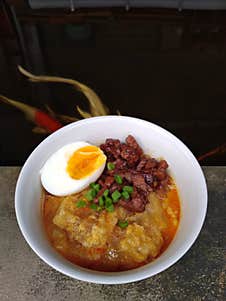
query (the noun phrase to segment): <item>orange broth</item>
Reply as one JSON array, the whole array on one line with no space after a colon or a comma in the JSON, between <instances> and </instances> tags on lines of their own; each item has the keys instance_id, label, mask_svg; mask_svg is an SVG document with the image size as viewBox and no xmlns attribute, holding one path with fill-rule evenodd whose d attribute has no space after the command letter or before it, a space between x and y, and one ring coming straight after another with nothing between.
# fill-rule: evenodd
<instances>
[{"instance_id":1,"label":"orange broth","mask_svg":"<svg viewBox=\"0 0 226 301\"><path fill-rule=\"evenodd\" d=\"M67 259L75 264L91 269L103 271L122 271L132 269L148 263L152 261L160 255L169 245L174 237L178 227L180 219L180 203L178 194L175 184L163 199L155 193L151 193L149 202L146 206L145 211L141 213L133 213L128 211L120 206L116 206L114 212L107 212L104 210L97 212L88 207L80 208L75 207L77 202L85 192L65 197L59 197L53 196L44 191L43 204L43 219L44 225L48 238L55 250ZM128 226L122 230L117 224L118 220L128 220Z\"/></svg>"}]
</instances>

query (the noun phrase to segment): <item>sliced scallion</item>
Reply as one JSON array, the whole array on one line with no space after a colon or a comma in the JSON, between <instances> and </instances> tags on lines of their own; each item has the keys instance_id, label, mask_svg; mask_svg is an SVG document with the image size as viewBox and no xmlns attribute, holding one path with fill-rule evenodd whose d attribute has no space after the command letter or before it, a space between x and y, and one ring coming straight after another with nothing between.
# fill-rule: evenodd
<instances>
[{"instance_id":1,"label":"sliced scallion","mask_svg":"<svg viewBox=\"0 0 226 301\"><path fill-rule=\"evenodd\" d=\"M94 189L97 193L98 191L99 193L100 187L101 189L100 184L96 183L98 184L94 183L91 183L90 186L90 188Z\"/></svg>"},{"instance_id":2,"label":"sliced scallion","mask_svg":"<svg viewBox=\"0 0 226 301\"><path fill-rule=\"evenodd\" d=\"M114 177L115 181L119 184L122 184L123 180L122 182L122 177L119 175L115 175Z\"/></svg>"},{"instance_id":3,"label":"sliced scallion","mask_svg":"<svg viewBox=\"0 0 226 301\"><path fill-rule=\"evenodd\" d=\"M109 212L113 212L114 210L114 205L112 203L110 206L106 207L106 210Z\"/></svg>"},{"instance_id":4,"label":"sliced scallion","mask_svg":"<svg viewBox=\"0 0 226 301\"><path fill-rule=\"evenodd\" d=\"M96 204L92 203L90 206L91 209L96 210L98 209L98 206Z\"/></svg>"},{"instance_id":5,"label":"sliced scallion","mask_svg":"<svg viewBox=\"0 0 226 301\"><path fill-rule=\"evenodd\" d=\"M78 208L82 208L86 206L86 202L82 200L79 200L76 204L77 209Z\"/></svg>"},{"instance_id":6,"label":"sliced scallion","mask_svg":"<svg viewBox=\"0 0 226 301\"><path fill-rule=\"evenodd\" d=\"M128 192L127 191L123 191L122 194L123 198L127 200L131 197L130 196Z\"/></svg>"},{"instance_id":7,"label":"sliced scallion","mask_svg":"<svg viewBox=\"0 0 226 301\"><path fill-rule=\"evenodd\" d=\"M112 170L115 168L115 164L111 162L108 162L107 165L107 169L111 171Z\"/></svg>"},{"instance_id":8,"label":"sliced scallion","mask_svg":"<svg viewBox=\"0 0 226 301\"><path fill-rule=\"evenodd\" d=\"M115 203L120 199L121 195L121 193L117 190L115 190L111 195L113 202Z\"/></svg>"},{"instance_id":9,"label":"sliced scallion","mask_svg":"<svg viewBox=\"0 0 226 301\"><path fill-rule=\"evenodd\" d=\"M109 191L110 190L106 189L103 194L104 197L107 197L109 193Z\"/></svg>"},{"instance_id":10,"label":"sliced scallion","mask_svg":"<svg viewBox=\"0 0 226 301\"><path fill-rule=\"evenodd\" d=\"M133 186L124 186L123 189L123 191L128 192L130 195L133 191Z\"/></svg>"},{"instance_id":11,"label":"sliced scallion","mask_svg":"<svg viewBox=\"0 0 226 301\"><path fill-rule=\"evenodd\" d=\"M86 197L88 201L92 201L95 197L97 193L95 189L91 189L88 191L87 192L85 195L85 197Z\"/></svg>"},{"instance_id":12,"label":"sliced scallion","mask_svg":"<svg viewBox=\"0 0 226 301\"><path fill-rule=\"evenodd\" d=\"M98 198L99 206L104 206L104 198L102 196Z\"/></svg>"},{"instance_id":13,"label":"sliced scallion","mask_svg":"<svg viewBox=\"0 0 226 301\"><path fill-rule=\"evenodd\" d=\"M127 227L128 225L128 221L118 221L117 225L121 228L123 229Z\"/></svg>"},{"instance_id":14,"label":"sliced scallion","mask_svg":"<svg viewBox=\"0 0 226 301\"><path fill-rule=\"evenodd\" d=\"M112 199L108 197L106 197L105 202L105 208L106 208L112 205Z\"/></svg>"}]
</instances>

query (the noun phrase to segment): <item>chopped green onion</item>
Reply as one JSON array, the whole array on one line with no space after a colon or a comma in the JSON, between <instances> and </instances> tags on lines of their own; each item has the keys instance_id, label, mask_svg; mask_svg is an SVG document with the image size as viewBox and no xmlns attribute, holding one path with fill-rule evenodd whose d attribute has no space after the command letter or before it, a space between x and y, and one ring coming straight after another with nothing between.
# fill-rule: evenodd
<instances>
[{"instance_id":1,"label":"chopped green onion","mask_svg":"<svg viewBox=\"0 0 226 301\"><path fill-rule=\"evenodd\" d=\"M97 191L95 192L99 192L101 187L100 188L100 184L95 184L94 189Z\"/></svg>"},{"instance_id":2,"label":"chopped green onion","mask_svg":"<svg viewBox=\"0 0 226 301\"><path fill-rule=\"evenodd\" d=\"M90 189L85 195L85 197L86 197L88 201L92 201L95 197L97 193L94 189Z\"/></svg>"},{"instance_id":3,"label":"chopped green onion","mask_svg":"<svg viewBox=\"0 0 226 301\"><path fill-rule=\"evenodd\" d=\"M106 197L105 202L105 209L109 212L113 212L114 210L114 205L112 203L112 199L110 197Z\"/></svg>"},{"instance_id":4,"label":"chopped green onion","mask_svg":"<svg viewBox=\"0 0 226 301\"><path fill-rule=\"evenodd\" d=\"M86 206L86 202L82 200L79 200L76 204L77 209L78 208L81 208Z\"/></svg>"},{"instance_id":5,"label":"chopped green onion","mask_svg":"<svg viewBox=\"0 0 226 301\"><path fill-rule=\"evenodd\" d=\"M130 195L133 191L133 187L131 186L124 186L123 189L123 191L128 192Z\"/></svg>"},{"instance_id":6,"label":"chopped green onion","mask_svg":"<svg viewBox=\"0 0 226 301\"><path fill-rule=\"evenodd\" d=\"M124 197L127 201L130 197L130 196L128 192L127 191L123 191L122 193L123 199Z\"/></svg>"},{"instance_id":7,"label":"chopped green onion","mask_svg":"<svg viewBox=\"0 0 226 301\"><path fill-rule=\"evenodd\" d=\"M122 182L122 177L119 175L115 175L114 177L115 181L119 184L122 184L123 180Z\"/></svg>"},{"instance_id":8,"label":"chopped green onion","mask_svg":"<svg viewBox=\"0 0 226 301\"><path fill-rule=\"evenodd\" d=\"M100 184L92 183L90 184L90 188L94 189L96 192L99 192L100 188Z\"/></svg>"},{"instance_id":9,"label":"chopped green onion","mask_svg":"<svg viewBox=\"0 0 226 301\"><path fill-rule=\"evenodd\" d=\"M97 206L97 210L98 212L102 210L103 208L101 206Z\"/></svg>"},{"instance_id":10,"label":"chopped green onion","mask_svg":"<svg viewBox=\"0 0 226 301\"><path fill-rule=\"evenodd\" d=\"M91 189L92 187L94 189L95 184L96 186L95 182L91 183L90 183L89 187L90 186Z\"/></svg>"},{"instance_id":11,"label":"chopped green onion","mask_svg":"<svg viewBox=\"0 0 226 301\"><path fill-rule=\"evenodd\" d=\"M127 227L128 225L128 221L118 221L117 225L121 228L122 228L122 229Z\"/></svg>"},{"instance_id":12,"label":"chopped green onion","mask_svg":"<svg viewBox=\"0 0 226 301\"><path fill-rule=\"evenodd\" d=\"M113 170L115 168L115 164L111 163L113 162L108 162L107 165L107 169L109 170Z\"/></svg>"},{"instance_id":13,"label":"chopped green onion","mask_svg":"<svg viewBox=\"0 0 226 301\"><path fill-rule=\"evenodd\" d=\"M106 208L112 205L112 199L108 197L106 197L105 202L105 206Z\"/></svg>"},{"instance_id":14,"label":"chopped green onion","mask_svg":"<svg viewBox=\"0 0 226 301\"><path fill-rule=\"evenodd\" d=\"M90 206L91 209L96 210L98 209L98 206L96 204L92 203Z\"/></svg>"},{"instance_id":15,"label":"chopped green onion","mask_svg":"<svg viewBox=\"0 0 226 301\"><path fill-rule=\"evenodd\" d=\"M114 205L112 203L110 206L106 207L106 210L109 212L113 212L114 210Z\"/></svg>"},{"instance_id":16,"label":"chopped green onion","mask_svg":"<svg viewBox=\"0 0 226 301\"><path fill-rule=\"evenodd\" d=\"M98 198L99 206L104 206L104 200L102 196Z\"/></svg>"},{"instance_id":17,"label":"chopped green onion","mask_svg":"<svg viewBox=\"0 0 226 301\"><path fill-rule=\"evenodd\" d=\"M105 198L106 197L107 197L109 193L109 191L110 190L106 189L103 194Z\"/></svg>"},{"instance_id":18,"label":"chopped green onion","mask_svg":"<svg viewBox=\"0 0 226 301\"><path fill-rule=\"evenodd\" d=\"M115 190L112 194L111 196L113 200L114 203L118 201L120 199L121 195L121 193L117 190Z\"/></svg>"}]
</instances>

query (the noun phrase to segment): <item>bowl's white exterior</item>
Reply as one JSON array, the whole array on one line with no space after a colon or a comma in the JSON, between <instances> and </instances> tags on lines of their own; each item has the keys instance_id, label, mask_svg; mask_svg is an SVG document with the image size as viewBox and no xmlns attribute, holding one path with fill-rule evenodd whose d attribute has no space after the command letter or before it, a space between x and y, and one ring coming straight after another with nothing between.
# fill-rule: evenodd
<instances>
[{"instance_id":1,"label":"bowl's white exterior","mask_svg":"<svg viewBox=\"0 0 226 301\"><path fill-rule=\"evenodd\" d=\"M15 195L15 205L17 220L20 228L27 242L40 258L52 267L61 272L76 279L97 283L112 284L126 283L140 280L154 275L168 268L181 258L193 244L199 233L203 224L207 208L207 191L205 179L201 169L197 161L191 152L182 142L169 132L158 126L149 122L131 117L111 116L104 116L87 119L73 123L64 127L51 135L42 142L31 154L24 165L18 178ZM40 200L41 192L40 176L39 172L41 168L50 155L66 144L76 141L86 141L98 145L103 142L107 137L125 139L128 134L134 135L139 143L143 148L145 153L150 154L155 157L163 157L168 161L170 168L170 172L175 180L180 194L182 211L180 224L176 236L166 251L158 258L153 262L142 267L130 271L110 273L93 271L75 265L66 260L53 249L47 239L42 224Z\"/></svg>"}]
</instances>

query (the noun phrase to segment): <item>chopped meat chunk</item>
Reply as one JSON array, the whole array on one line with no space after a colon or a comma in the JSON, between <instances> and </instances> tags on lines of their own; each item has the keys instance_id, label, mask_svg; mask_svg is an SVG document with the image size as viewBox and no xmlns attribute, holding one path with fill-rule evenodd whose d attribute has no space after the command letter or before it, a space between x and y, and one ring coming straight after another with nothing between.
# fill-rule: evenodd
<instances>
[{"instance_id":1,"label":"chopped meat chunk","mask_svg":"<svg viewBox=\"0 0 226 301\"><path fill-rule=\"evenodd\" d=\"M141 160L138 165L137 164L136 170L139 171L143 170L146 165L146 164L148 160L145 158L141 159Z\"/></svg>"},{"instance_id":2,"label":"chopped meat chunk","mask_svg":"<svg viewBox=\"0 0 226 301\"><path fill-rule=\"evenodd\" d=\"M103 184L105 184L107 188L111 188L110 187L114 182L114 177L112 176L107 176L105 180L105 183Z\"/></svg>"},{"instance_id":3,"label":"chopped meat chunk","mask_svg":"<svg viewBox=\"0 0 226 301\"><path fill-rule=\"evenodd\" d=\"M119 158L114 162L116 170L117 169L121 169L119 170L124 169L127 167L127 162L124 160L120 158Z\"/></svg>"},{"instance_id":4,"label":"chopped meat chunk","mask_svg":"<svg viewBox=\"0 0 226 301\"><path fill-rule=\"evenodd\" d=\"M158 180L164 180L165 179L167 175L165 170L163 169L158 169L155 173L156 176Z\"/></svg>"},{"instance_id":5,"label":"chopped meat chunk","mask_svg":"<svg viewBox=\"0 0 226 301\"><path fill-rule=\"evenodd\" d=\"M145 177L141 174L133 174L132 176L132 180L133 184L135 187L140 189L144 191L149 191L149 187L150 188L146 182L145 181Z\"/></svg>"},{"instance_id":6,"label":"chopped meat chunk","mask_svg":"<svg viewBox=\"0 0 226 301\"><path fill-rule=\"evenodd\" d=\"M121 185L117 183L114 183L110 188L110 193L112 193L116 190L120 191L121 189Z\"/></svg>"},{"instance_id":7,"label":"chopped meat chunk","mask_svg":"<svg viewBox=\"0 0 226 301\"><path fill-rule=\"evenodd\" d=\"M151 191L155 191L164 194L167 190L169 182L169 177L167 173L168 163L164 160L159 161L143 153L142 149L132 135L128 135L124 144L117 139L106 139L106 142L100 146L107 156L107 162L110 162L114 164L114 168L109 171L106 167L98 182L105 189L109 189L111 194L116 190L121 192L124 185L132 185L134 190L134 191L128 200L121 199L118 204L130 211L135 212L140 212L144 211L146 203L147 203L148 195ZM123 180L122 184L116 183L114 179L115 174L121 176ZM94 202L98 202L97 197Z\"/></svg>"},{"instance_id":8,"label":"chopped meat chunk","mask_svg":"<svg viewBox=\"0 0 226 301\"><path fill-rule=\"evenodd\" d=\"M161 160L158 164L158 168L160 168L167 169L168 167L168 162L167 164L166 160Z\"/></svg>"},{"instance_id":9,"label":"chopped meat chunk","mask_svg":"<svg viewBox=\"0 0 226 301\"><path fill-rule=\"evenodd\" d=\"M129 170L122 170L124 171L120 171L119 174L119 175L125 179L130 183L132 182L132 172Z\"/></svg>"},{"instance_id":10,"label":"chopped meat chunk","mask_svg":"<svg viewBox=\"0 0 226 301\"><path fill-rule=\"evenodd\" d=\"M144 169L146 170L144 171L150 171L158 165L158 161L155 159L151 158L147 160L146 164Z\"/></svg>"},{"instance_id":11,"label":"chopped meat chunk","mask_svg":"<svg viewBox=\"0 0 226 301\"><path fill-rule=\"evenodd\" d=\"M131 135L129 135L126 139L126 144L135 149L139 155L142 155L143 154L143 150L142 149L137 142L135 138Z\"/></svg>"},{"instance_id":12,"label":"chopped meat chunk","mask_svg":"<svg viewBox=\"0 0 226 301\"><path fill-rule=\"evenodd\" d=\"M116 159L120 156L120 140L116 139L106 139L106 141L105 143L100 145L100 147L107 155L111 160L111 158Z\"/></svg>"},{"instance_id":13,"label":"chopped meat chunk","mask_svg":"<svg viewBox=\"0 0 226 301\"><path fill-rule=\"evenodd\" d=\"M143 201L145 200L140 197L135 197L137 198L132 198L130 201L120 200L119 204L123 207L129 211L134 212L143 212L145 208L146 202Z\"/></svg>"},{"instance_id":14,"label":"chopped meat chunk","mask_svg":"<svg viewBox=\"0 0 226 301\"><path fill-rule=\"evenodd\" d=\"M128 201L122 200L120 200L120 205L129 211L134 212L140 212L144 211L146 203L147 203L147 199L146 194L144 191L140 190L135 187L133 192L132 195L131 200L126 200Z\"/></svg>"},{"instance_id":15,"label":"chopped meat chunk","mask_svg":"<svg viewBox=\"0 0 226 301\"><path fill-rule=\"evenodd\" d=\"M122 144L121 147L121 152L120 154L122 158L126 160L129 166L133 166L139 161L140 157L138 152L133 148L125 144Z\"/></svg>"}]
</instances>

